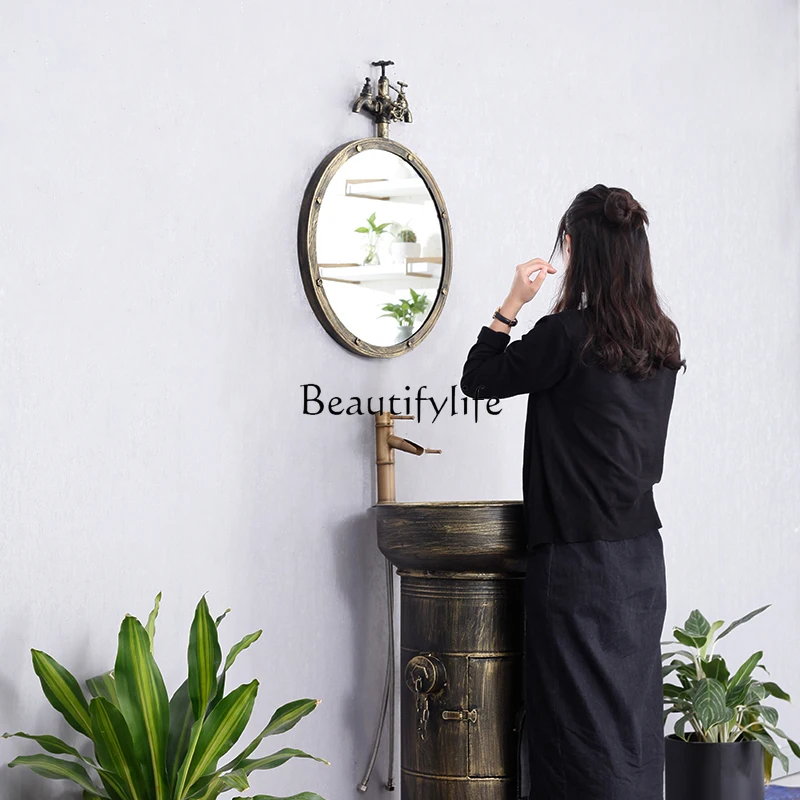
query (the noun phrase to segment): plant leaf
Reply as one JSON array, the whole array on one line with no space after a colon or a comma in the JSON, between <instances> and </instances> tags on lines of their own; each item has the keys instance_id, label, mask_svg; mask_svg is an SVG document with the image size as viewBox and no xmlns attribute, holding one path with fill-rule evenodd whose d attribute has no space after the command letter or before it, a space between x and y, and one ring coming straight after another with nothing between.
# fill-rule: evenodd
<instances>
[{"instance_id":1,"label":"plant leaf","mask_svg":"<svg viewBox=\"0 0 800 800\"><path fill-rule=\"evenodd\" d=\"M800 758L800 745L793 740L787 737L788 743L792 752L796 757Z\"/></svg>"},{"instance_id":2,"label":"plant leaf","mask_svg":"<svg viewBox=\"0 0 800 800\"><path fill-rule=\"evenodd\" d=\"M96 755L101 766L119 777L123 788L123 795L132 800L147 800L147 793L140 765L136 756L129 728L120 710L105 698L101 697L92 699L90 706L90 712L94 737Z\"/></svg>"},{"instance_id":3,"label":"plant leaf","mask_svg":"<svg viewBox=\"0 0 800 800\"><path fill-rule=\"evenodd\" d=\"M114 678L113 670L86 680L85 683L92 697L104 697L118 707L119 705Z\"/></svg>"},{"instance_id":4,"label":"plant leaf","mask_svg":"<svg viewBox=\"0 0 800 800\"><path fill-rule=\"evenodd\" d=\"M248 776L252 771L272 769L282 765L292 758L308 758L327 765L330 763L323 758L316 757L298 749L290 748L284 748L265 757L254 759L247 759L243 761L240 767Z\"/></svg>"},{"instance_id":5,"label":"plant leaf","mask_svg":"<svg viewBox=\"0 0 800 800\"><path fill-rule=\"evenodd\" d=\"M789 694L776 684L772 682L763 682L762 685L768 694L778 699L792 702Z\"/></svg>"},{"instance_id":6,"label":"plant leaf","mask_svg":"<svg viewBox=\"0 0 800 800\"><path fill-rule=\"evenodd\" d=\"M69 780L86 790L100 797L106 797L101 790L94 785L84 767L74 762L47 755L40 754L28 756L19 756L9 763L9 767L26 766L35 773L46 778L56 780Z\"/></svg>"},{"instance_id":7,"label":"plant leaf","mask_svg":"<svg viewBox=\"0 0 800 800\"><path fill-rule=\"evenodd\" d=\"M763 655L763 651L758 651L751 655L740 667L731 679L730 684L733 686L743 683L751 674Z\"/></svg>"},{"instance_id":8,"label":"plant leaf","mask_svg":"<svg viewBox=\"0 0 800 800\"><path fill-rule=\"evenodd\" d=\"M167 749L167 765L170 793L174 792L180 767L186 756L191 735L192 727L195 722L189 696L188 679L181 684L169 701L169 729Z\"/></svg>"},{"instance_id":9,"label":"plant leaf","mask_svg":"<svg viewBox=\"0 0 800 800\"><path fill-rule=\"evenodd\" d=\"M756 710L767 724L773 727L778 726L779 716L778 711L773 707L759 704L755 706ZM789 738L784 736L783 738Z\"/></svg>"},{"instance_id":10,"label":"plant leaf","mask_svg":"<svg viewBox=\"0 0 800 800\"><path fill-rule=\"evenodd\" d=\"M194 783L201 777L238 741L250 718L258 689L258 681L254 679L251 683L241 685L222 700L205 720L195 748L184 785L190 792Z\"/></svg>"},{"instance_id":11,"label":"plant leaf","mask_svg":"<svg viewBox=\"0 0 800 800\"><path fill-rule=\"evenodd\" d=\"M148 617L146 625L146 630L150 639L150 646L151 652L154 652L155 623L158 616L162 594L160 591L155 597L154 606Z\"/></svg>"},{"instance_id":12,"label":"plant leaf","mask_svg":"<svg viewBox=\"0 0 800 800\"><path fill-rule=\"evenodd\" d=\"M259 630L245 636L231 648L226 658L223 670L218 680L216 693L210 705L210 709L213 709L220 701L224 695L224 690L227 671L233 666L238 655L259 639L263 631Z\"/></svg>"},{"instance_id":13,"label":"plant leaf","mask_svg":"<svg viewBox=\"0 0 800 800\"><path fill-rule=\"evenodd\" d=\"M40 680L44 694L53 707L60 712L69 725L88 738L91 738L91 725L88 704L77 681L72 674L47 654L38 650L31 650L34 670Z\"/></svg>"},{"instance_id":14,"label":"plant leaf","mask_svg":"<svg viewBox=\"0 0 800 800\"><path fill-rule=\"evenodd\" d=\"M766 692L761 684L755 681L750 681L747 685L747 691L744 703L747 706L757 706L766 696Z\"/></svg>"},{"instance_id":15,"label":"plant leaf","mask_svg":"<svg viewBox=\"0 0 800 800\"><path fill-rule=\"evenodd\" d=\"M706 643L706 638L703 636L693 636L679 629L675 629L674 633L677 640L681 643L689 647L698 648L702 647Z\"/></svg>"},{"instance_id":16,"label":"plant leaf","mask_svg":"<svg viewBox=\"0 0 800 800\"><path fill-rule=\"evenodd\" d=\"M83 756L74 748L55 736L47 735L32 735L22 732L14 733L3 733L2 738L6 739L14 737L35 741L47 752L58 755L62 754L69 755L80 759L85 760ZM86 762L92 763L90 759Z\"/></svg>"},{"instance_id":17,"label":"plant leaf","mask_svg":"<svg viewBox=\"0 0 800 800\"><path fill-rule=\"evenodd\" d=\"M162 676L149 647L150 640L146 630L136 618L129 615L123 621L120 629L115 667L115 678L121 711L132 737L136 754L143 767L145 783L154 800L164 800L167 796L167 785L165 761L169 728L169 702Z\"/></svg>"},{"instance_id":18,"label":"plant leaf","mask_svg":"<svg viewBox=\"0 0 800 800\"><path fill-rule=\"evenodd\" d=\"M268 724L254 740L239 754L224 766L216 771L215 776L218 776L229 771L238 769L241 765L257 748L263 739L272 735L278 735L290 730L304 717L313 711L319 705L319 700L304 698L287 703L277 709L273 714ZM206 795L202 795L204 800Z\"/></svg>"},{"instance_id":19,"label":"plant leaf","mask_svg":"<svg viewBox=\"0 0 800 800\"><path fill-rule=\"evenodd\" d=\"M216 676L221 660L221 653L215 624L209 612L205 597L202 597L196 608L194 619L191 627L188 652L189 690L195 720L204 718L208 704L216 690Z\"/></svg>"},{"instance_id":20,"label":"plant leaf","mask_svg":"<svg viewBox=\"0 0 800 800\"><path fill-rule=\"evenodd\" d=\"M705 639L711 630L710 624L700 611L695 609L690 614L683 627L684 631L691 636L696 635Z\"/></svg>"},{"instance_id":21,"label":"plant leaf","mask_svg":"<svg viewBox=\"0 0 800 800\"><path fill-rule=\"evenodd\" d=\"M369 233L369 228L363 226L359 226L361 227L356 228L354 232L361 233Z\"/></svg>"},{"instance_id":22,"label":"plant leaf","mask_svg":"<svg viewBox=\"0 0 800 800\"><path fill-rule=\"evenodd\" d=\"M228 608L220 616L216 618L215 623L215 624L218 628L220 624L229 613L232 609Z\"/></svg>"},{"instance_id":23,"label":"plant leaf","mask_svg":"<svg viewBox=\"0 0 800 800\"><path fill-rule=\"evenodd\" d=\"M287 797L278 797L262 794L249 797L238 797L232 799L234 800L325 800L319 795L312 792L303 792L298 794Z\"/></svg>"},{"instance_id":24,"label":"plant leaf","mask_svg":"<svg viewBox=\"0 0 800 800\"><path fill-rule=\"evenodd\" d=\"M770 607L771 603L753 611L732 623L717 637L717 641L727 635L737 627L747 622Z\"/></svg>"},{"instance_id":25,"label":"plant leaf","mask_svg":"<svg viewBox=\"0 0 800 800\"><path fill-rule=\"evenodd\" d=\"M706 677L713 678L723 684L727 684L729 677L729 671L723 658L719 655L715 655L709 660L701 660L703 671Z\"/></svg>"},{"instance_id":26,"label":"plant leaf","mask_svg":"<svg viewBox=\"0 0 800 800\"><path fill-rule=\"evenodd\" d=\"M762 745L773 757L778 759L783 767L785 772L789 772L789 761L787 756L780 749L777 744L766 731L751 730L747 732L754 738L762 744Z\"/></svg>"},{"instance_id":27,"label":"plant leaf","mask_svg":"<svg viewBox=\"0 0 800 800\"><path fill-rule=\"evenodd\" d=\"M706 730L715 724L726 721L728 717L724 687L717 681L711 678L704 678L697 682L693 700L694 710L702 726Z\"/></svg>"},{"instance_id":28,"label":"plant leaf","mask_svg":"<svg viewBox=\"0 0 800 800\"><path fill-rule=\"evenodd\" d=\"M221 783L230 788L236 789L241 791L250 788L247 774L243 769L239 769L227 774L219 776Z\"/></svg>"}]
</instances>

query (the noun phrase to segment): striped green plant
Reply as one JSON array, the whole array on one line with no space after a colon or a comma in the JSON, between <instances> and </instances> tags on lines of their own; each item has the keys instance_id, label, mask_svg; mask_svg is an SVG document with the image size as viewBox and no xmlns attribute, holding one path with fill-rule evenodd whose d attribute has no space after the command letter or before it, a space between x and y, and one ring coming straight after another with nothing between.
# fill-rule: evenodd
<instances>
[{"instance_id":1,"label":"striped green plant","mask_svg":"<svg viewBox=\"0 0 800 800\"><path fill-rule=\"evenodd\" d=\"M17 757L8 766L25 766L44 778L71 781L83 790L83 800L214 800L225 792L247 792L251 773L275 768L296 757L328 763L299 749L284 748L266 756L253 756L264 738L287 732L319 705L317 699L297 699L277 709L265 728L239 754L219 765L242 735L250 719L259 685L255 679L225 694L226 675L240 653L257 641L263 631L250 633L232 647L223 663L217 628L230 609L214 620L203 597L197 605L190 631L188 651L188 677L170 699L152 651L161 597L160 592L145 625L128 614L121 624L114 670L86 681L88 699L73 675L44 651L32 650L33 666L48 701L76 731L91 741L95 752L91 758L55 736L5 732L3 738L17 737L35 742L45 752ZM304 792L285 799L261 794L233 800L323 800L313 792Z\"/></svg>"}]
</instances>

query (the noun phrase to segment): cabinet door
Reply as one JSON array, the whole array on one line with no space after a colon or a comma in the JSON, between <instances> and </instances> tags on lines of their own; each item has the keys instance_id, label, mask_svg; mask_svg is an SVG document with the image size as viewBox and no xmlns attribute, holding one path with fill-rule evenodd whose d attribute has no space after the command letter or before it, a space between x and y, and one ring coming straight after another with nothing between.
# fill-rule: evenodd
<instances>
[{"instance_id":1,"label":"cabinet door","mask_svg":"<svg viewBox=\"0 0 800 800\"><path fill-rule=\"evenodd\" d=\"M469 749L469 777L515 778L517 770L517 753L518 735L514 728L517 715L523 704L523 676L522 657L518 655L497 657L472 657L468 659L469 708L477 711L476 721L468 723Z\"/></svg>"}]
</instances>

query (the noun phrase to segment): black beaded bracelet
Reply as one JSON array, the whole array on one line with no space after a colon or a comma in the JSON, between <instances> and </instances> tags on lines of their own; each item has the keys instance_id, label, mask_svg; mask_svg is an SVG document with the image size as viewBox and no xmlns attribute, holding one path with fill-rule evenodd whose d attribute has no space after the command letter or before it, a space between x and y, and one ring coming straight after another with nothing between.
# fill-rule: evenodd
<instances>
[{"instance_id":1,"label":"black beaded bracelet","mask_svg":"<svg viewBox=\"0 0 800 800\"><path fill-rule=\"evenodd\" d=\"M515 319L511 320L506 317L500 313L500 307L498 307L494 313L492 317L511 327L515 326L519 320Z\"/></svg>"}]
</instances>

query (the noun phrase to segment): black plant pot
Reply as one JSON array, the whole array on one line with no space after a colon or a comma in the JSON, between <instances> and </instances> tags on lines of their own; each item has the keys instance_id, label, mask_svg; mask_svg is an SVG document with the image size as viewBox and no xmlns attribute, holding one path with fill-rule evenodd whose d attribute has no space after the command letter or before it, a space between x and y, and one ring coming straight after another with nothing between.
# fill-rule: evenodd
<instances>
[{"instance_id":1,"label":"black plant pot","mask_svg":"<svg viewBox=\"0 0 800 800\"><path fill-rule=\"evenodd\" d=\"M693 738L696 734L690 734L690 741L684 741L674 734L666 736L665 747L666 785L666 800L764 800L763 746L758 741L743 741L731 743L704 743Z\"/></svg>"}]
</instances>

